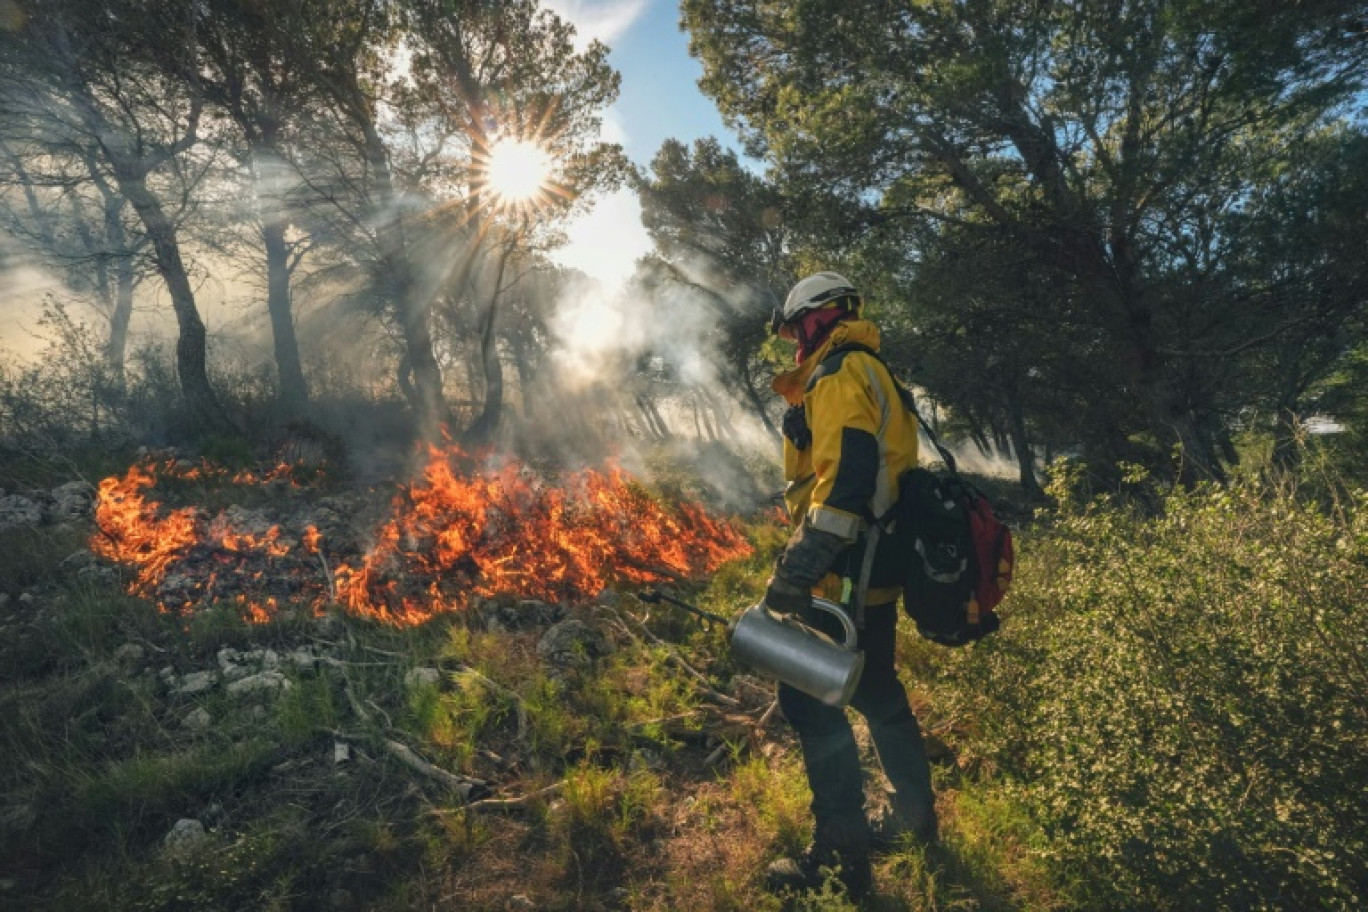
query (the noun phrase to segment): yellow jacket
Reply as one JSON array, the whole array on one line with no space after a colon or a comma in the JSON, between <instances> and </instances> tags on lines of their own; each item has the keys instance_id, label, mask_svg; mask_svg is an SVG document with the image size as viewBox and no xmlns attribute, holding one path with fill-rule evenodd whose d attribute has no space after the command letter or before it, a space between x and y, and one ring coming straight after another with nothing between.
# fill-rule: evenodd
<instances>
[{"instance_id":1,"label":"yellow jacket","mask_svg":"<svg viewBox=\"0 0 1368 912\"><path fill-rule=\"evenodd\" d=\"M772 388L792 405L803 405L813 441L801 451L786 437L784 443L785 499L794 528L804 522L811 528L834 534L860 548L849 549L833 570L855 578L863 551L867 515L882 516L898 499L898 476L918 463L918 440L916 419L907 411L886 368L873 355L857 350L828 355L843 346L858 345L878 351L879 329L866 320L851 320L837 324L827 342L797 367L776 377ZM867 602L874 605L894 601L900 592L900 570L892 551L877 550ZM819 588L828 597L838 595L839 576L829 576Z\"/></svg>"}]
</instances>

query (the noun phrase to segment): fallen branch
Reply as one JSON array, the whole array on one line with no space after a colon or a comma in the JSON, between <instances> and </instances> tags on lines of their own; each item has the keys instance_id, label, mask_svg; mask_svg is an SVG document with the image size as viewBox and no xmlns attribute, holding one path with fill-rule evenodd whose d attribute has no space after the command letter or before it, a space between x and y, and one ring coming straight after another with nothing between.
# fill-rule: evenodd
<instances>
[{"instance_id":1,"label":"fallen branch","mask_svg":"<svg viewBox=\"0 0 1368 912\"><path fill-rule=\"evenodd\" d=\"M773 715L779 709L779 702L776 698L770 704L763 713L755 724L754 729L754 737L758 740L765 727Z\"/></svg>"},{"instance_id":2,"label":"fallen branch","mask_svg":"<svg viewBox=\"0 0 1368 912\"><path fill-rule=\"evenodd\" d=\"M490 798L478 800L467 804L465 809L473 811L502 811L523 809L541 799L558 792L565 786L563 781L518 797L502 799Z\"/></svg>"},{"instance_id":3,"label":"fallen branch","mask_svg":"<svg viewBox=\"0 0 1368 912\"><path fill-rule=\"evenodd\" d=\"M649 642L665 650L667 659L691 676L698 682L704 692L710 699L728 706L737 707L741 705L739 701L714 689L706 677L690 665L680 656L673 646L653 634L645 625L638 622L641 632ZM611 612L621 623L626 624L622 614L610 607L605 606L605 610Z\"/></svg>"},{"instance_id":4,"label":"fallen branch","mask_svg":"<svg viewBox=\"0 0 1368 912\"><path fill-rule=\"evenodd\" d=\"M487 787L487 783L481 780L456 775L433 765L422 758L406 745L394 740L387 740L385 744L388 751L410 768L432 779L449 787L459 795L463 802L469 802L470 796L475 789Z\"/></svg>"}]
</instances>

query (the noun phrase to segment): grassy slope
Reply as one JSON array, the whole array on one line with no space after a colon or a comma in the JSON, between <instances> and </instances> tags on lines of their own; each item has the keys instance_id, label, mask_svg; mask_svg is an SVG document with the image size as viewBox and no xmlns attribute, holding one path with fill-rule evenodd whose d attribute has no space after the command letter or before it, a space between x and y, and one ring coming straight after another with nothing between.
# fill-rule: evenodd
<instances>
[{"instance_id":1,"label":"grassy slope","mask_svg":"<svg viewBox=\"0 0 1368 912\"><path fill-rule=\"evenodd\" d=\"M344 618L287 617L250 627L227 608L178 619L122 594L118 584L83 581L61 562L84 545L86 528L47 528L6 534L0 542L0 586L12 598L0 618L0 906L25 909L780 909L759 883L765 862L806 842L808 798L794 741L780 719L760 723L770 698L740 678L716 632L669 608L646 609L625 594L568 610L608 633L616 650L559 675L536 652L547 622L511 606L472 611L403 631ZM944 651L904 634L901 665L934 748L944 845L927 853L912 847L878 862L876 910L1021 909L1350 908L1367 887L1362 805L1346 799L1368 784L1368 719L1362 698L1368 646L1360 595L1368 588L1368 498L1325 485L1307 490L1246 484L1188 495L1158 495L1137 478L1138 497L1074 498L1066 472L1053 492L1060 507L1030 533L1004 631L975 649ZM236 699L217 688L195 696L171 694L159 674L213 668L221 648L315 649L326 661L288 672L294 686L276 698ZM783 531L757 524L754 557L723 568L695 600L726 613L757 598ZM495 799L531 798L508 807L467 808L449 786L405 763L391 745L398 742L441 769L488 781ZM180 817L199 818L210 830L199 848L168 853L161 840ZM838 896L807 896L790 908L843 908ZM416 667L440 668L436 684L409 680ZM214 721L202 730L184 724L200 708ZM705 676L704 686L670 657L673 652ZM337 742L352 748L349 762L333 762ZM1129 505L1163 503L1159 518Z\"/></svg>"},{"instance_id":2,"label":"grassy slope","mask_svg":"<svg viewBox=\"0 0 1368 912\"><path fill-rule=\"evenodd\" d=\"M0 544L6 592L36 594L31 604L12 599L0 624L0 714L7 720L0 743L0 905L39 909L453 908L504 909L526 897L540 909L779 909L760 887L759 872L775 854L800 848L808 836L807 795L795 744L777 717L757 728L769 698L735 685L720 634L658 607L650 617L630 598L570 610L607 630L619 648L582 670L557 677L535 652L544 625L530 623L491 633L479 613L448 617L418 629L396 630L338 617L322 620L289 616L266 626L247 626L227 607L190 618L170 617L106 584L75 579L61 561L84 545L83 527L8 533ZM1011 812L975 797L971 779L951 765L939 767L948 840L933 858L911 849L880 863L881 909L984 908L1049 907ZM288 671L294 687L275 698L235 699L218 687L194 697L169 693L158 672L211 669L220 648L271 648L284 655L304 645L328 655L326 664ZM699 599L726 612L756 598L782 533L757 525L755 558L724 569ZM451 789L404 764L387 745L398 740L438 767L489 781L498 799L552 790L520 807L469 812ZM161 840L182 816L203 821L209 837L196 848L168 853ZM721 691L743 693L743 706L720 705L667 656L674 649ZM407 671L422 666L443 670L437 685L406 681ZM198 707L214 720L205 730L183 722ZM811 897L803 906L841 908L839 898ZM334 743L350 745L351 761L334 764ZM118 651L131 643L143 649L139 660Z\"/></svg>"}]
</instances>

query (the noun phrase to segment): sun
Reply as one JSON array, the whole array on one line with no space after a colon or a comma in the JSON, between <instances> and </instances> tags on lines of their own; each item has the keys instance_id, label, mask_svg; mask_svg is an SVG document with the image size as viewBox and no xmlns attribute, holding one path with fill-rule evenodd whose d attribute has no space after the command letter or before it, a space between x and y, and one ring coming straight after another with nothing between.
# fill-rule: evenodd
<instances>
[{"instance_id":1,"label":"sun","mask_svg":"<svg viewBox=\"0 0 1368 912\"><path fill-rule=\"evenodd\" d=\"M485 168L484 181L487 188L501 201L508 204L528 203L545 191L551 174L551 158L545 151L533 142L512 138L505 138L498 141L490 148Z\"/></svg>"}]
</instances>

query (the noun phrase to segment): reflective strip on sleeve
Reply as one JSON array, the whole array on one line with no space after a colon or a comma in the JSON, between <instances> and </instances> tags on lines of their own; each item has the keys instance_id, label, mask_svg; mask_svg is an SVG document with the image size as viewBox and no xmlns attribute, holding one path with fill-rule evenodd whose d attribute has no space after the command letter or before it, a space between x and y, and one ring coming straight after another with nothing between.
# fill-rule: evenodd
<instances>
[{"instance_id":1,"label":"reflective strip on sleeve","mask_svg":"<svg viewBox=\"0 0 1368 912\"><path fill-rule=\"evenodd\" d=\"M847 541L853 541L860 533L863 523L859 517L830 507L814 506L807 515L807 523L812 528L838 536Z\"/></svg>"}]
</instances>

